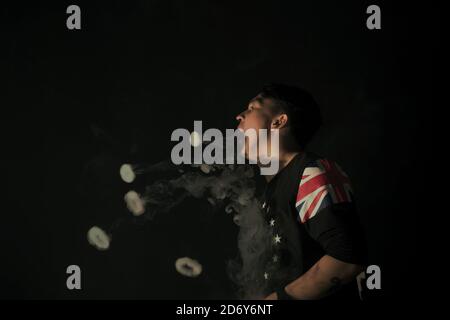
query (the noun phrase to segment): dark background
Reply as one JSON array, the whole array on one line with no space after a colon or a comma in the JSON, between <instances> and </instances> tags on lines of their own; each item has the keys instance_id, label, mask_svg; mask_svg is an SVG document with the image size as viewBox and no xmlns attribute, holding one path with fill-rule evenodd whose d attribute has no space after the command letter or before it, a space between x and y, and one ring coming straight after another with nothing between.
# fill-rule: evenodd
<instances>
[{"instance_id":1,"label":"dark background","mask_svg":"<svg viewBox=\"0 0 450 320\"><path fill-rule=\"evenodd\" d=\"M402 3L315 1L141 1L75 2L82 10L82 30L71 31L66 28L66 7L74 3L1 5L2 73L4 91L1 95L4 186L5 205L1 211L1 276L0 297L5 298L89 298L231 298L234 293L225 273L225 261L236 254L236 227L225 213L212 213L206 202L190 200L171 212L144 224L132 220L122 200L128 186L121 182L117 171L124 161L158 162L171 156L170 134L177 127L192 129L194 120L203 120L204 127L232 128L236 125L235 116L266 82L283 82L300 85L310 91L320 104L326 123L309 148L339 162L352 179L369 245L370 263L380 265L382 272L382 290L375 295L375 299L411 297L418 293L411 285L421 282L417 239L422 188L420 183L428 144L423 135L425 124L423 114L431 103L427 90L431 87L432 44L437 34L432 8ZM106 227L122 216L127 220L115 231L110 251L98 252L86 242L86 232L93 225ZM184 278L175 271L174 261L183 255L198 259L204 265L204 273L197 279ZM81 266L83 291L66 290L66 267L72 264ZM366 29L366 9L369 4L381 5L382 30Z\"/></svg>"}]
</instances>

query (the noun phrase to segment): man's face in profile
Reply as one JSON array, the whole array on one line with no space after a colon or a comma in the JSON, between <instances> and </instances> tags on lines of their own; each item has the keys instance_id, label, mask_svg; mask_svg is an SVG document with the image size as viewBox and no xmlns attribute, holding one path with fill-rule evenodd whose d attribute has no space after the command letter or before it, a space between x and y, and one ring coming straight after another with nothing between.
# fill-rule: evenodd
<instances>
[{"instance_id":1,"label":"man's face in profile","mask_svg":"<svg viewBox=\"0 0 450 320\"><path fill-rule=\"evenodd\" d=\"M269 136L270 136L270 131L272 124L273 116L272 112L270 108L271 100L263 97L261 95L257 95L257 96L250 100L246 109L235 117L239 121L238 128L243 130L244 132L250 129L254 129L258 137L259 129L266 129ZM249 138L246 138L245 143L245 157L248 158L250 146ZM251 141L254 143L258 143L258 141ZM270 137L268 141L270 144Z\"/></svg>"},{"instance_id":2,"label":"man's face in profile","mask_svg":"<svg viewBox=\"0 0 450 320\"><path fill-rule=\"evenodd\" d=\"M254 129L257 131L260 129L270 129L272 117L269 107L270 99L263 98L259 95L250 100L245 110L235 117L239 121L238 128L245 130L250 129Z\"/></svg>"}]
</instances>

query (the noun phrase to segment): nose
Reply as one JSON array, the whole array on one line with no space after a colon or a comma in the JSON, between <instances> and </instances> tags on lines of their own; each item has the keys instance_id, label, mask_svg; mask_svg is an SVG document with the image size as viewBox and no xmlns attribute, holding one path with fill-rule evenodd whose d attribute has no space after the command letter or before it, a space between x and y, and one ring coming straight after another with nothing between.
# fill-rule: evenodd
<instances>
[{"instance_id":1,"label":"nose","mask_svg":"<svg viewBox=\"0 0 450 320\"><path fill-rule=\"evenodd\" d=\"M244 120L244 112L242 112L236 116L236 120L240 122Z\"/></svg>"}]
</instances>

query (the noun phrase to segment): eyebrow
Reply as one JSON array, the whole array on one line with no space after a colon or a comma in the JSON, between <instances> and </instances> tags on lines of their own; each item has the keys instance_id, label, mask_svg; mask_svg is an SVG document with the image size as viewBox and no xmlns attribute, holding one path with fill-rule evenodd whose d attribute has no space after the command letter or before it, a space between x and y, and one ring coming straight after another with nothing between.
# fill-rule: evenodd
<instances>
[{"instance_id":1,"label":"eyebrow","mask_svg":"<svg viewBox=\"0 0 450 320\"><path fill-rule=\"evenodd\" d=\"M265 99L260 96L257 96L255 97L249 101L251 102L256 101L260 103L261 105L262 106L263 106L264 100Z\"/></svg>"}]
</instances>

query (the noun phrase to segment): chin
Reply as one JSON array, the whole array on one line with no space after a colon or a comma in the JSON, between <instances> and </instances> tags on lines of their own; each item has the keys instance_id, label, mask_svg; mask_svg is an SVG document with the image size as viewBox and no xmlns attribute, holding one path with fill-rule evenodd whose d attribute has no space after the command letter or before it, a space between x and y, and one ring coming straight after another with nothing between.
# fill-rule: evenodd
<instances>
[{"instance_id":1,"label":"chin","mask_svg":"<svg viewBox=\"0 0 450 320\"><path fill-rule=\"evenodd\" d=\"M248 160L248 149L245 145L242 149L238 150L237 151L240 157L242 157L247 160Z\"/></svg>"}]
</instances>

